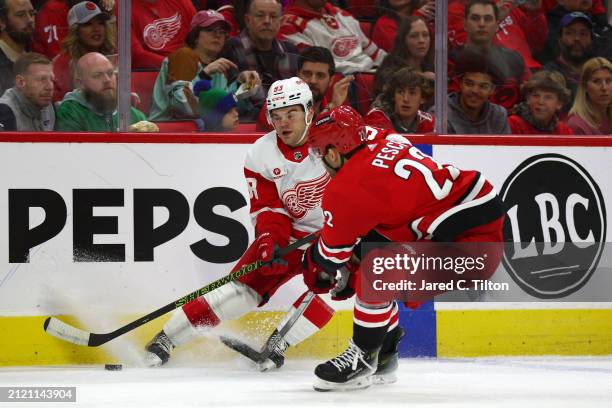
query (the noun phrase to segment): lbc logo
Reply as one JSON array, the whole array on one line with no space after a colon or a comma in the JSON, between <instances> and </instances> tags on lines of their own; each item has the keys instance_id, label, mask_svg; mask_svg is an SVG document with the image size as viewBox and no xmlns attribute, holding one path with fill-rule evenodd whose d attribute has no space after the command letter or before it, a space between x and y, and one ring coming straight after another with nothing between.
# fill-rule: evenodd
<instances>
[{"instance_id":1,"label":"lbc logo","mask_svg":"<svg viewBox=\"0 0 612 408\"><path fill-rule=\"evenodd\" d=\"M585 169L576 162L564 156L555 154L544 154L532 157L520 164L506 180L500 194L507 208L507 215L504 227L504 237L507 242L503 259L503 264L510 275L523 290L536 297L546 299L565 297L581 288L589 279L596 268L605 244L606 230L605 204L600 189Z\"/></svg>"}]
</instances>

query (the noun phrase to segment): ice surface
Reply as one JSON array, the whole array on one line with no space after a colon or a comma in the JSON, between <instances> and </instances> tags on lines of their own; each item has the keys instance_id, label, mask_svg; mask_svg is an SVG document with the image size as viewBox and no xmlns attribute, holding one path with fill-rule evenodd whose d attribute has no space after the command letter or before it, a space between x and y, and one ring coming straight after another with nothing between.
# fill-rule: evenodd
<instances>
[{"instance_id":1,"label":"ice surface","mask_svg":"<svg viewBox=\"0 0 612 408\"><path fill-rule=\"evenodd\" d=\"M397 384L372 386L368 389L350 392L320 393L312 390L313 370L318 361L289 361L279 372L257 373L241 358L223 363L212 363L195 367L172 365L157 369L133 368L127 367L117 372L105 371L103 366L90 367L38 368L0 368L0 386L77 386L77 403L33 403L13 405L33 407L161 407L306 407L451 407L466 408L489 407L532 407L536 408L585 407L612 407L612 358L521 358L436 360L432 359L402 359ZM0 407L11 405L0 403Z\"/></svg>"}]
</instances>

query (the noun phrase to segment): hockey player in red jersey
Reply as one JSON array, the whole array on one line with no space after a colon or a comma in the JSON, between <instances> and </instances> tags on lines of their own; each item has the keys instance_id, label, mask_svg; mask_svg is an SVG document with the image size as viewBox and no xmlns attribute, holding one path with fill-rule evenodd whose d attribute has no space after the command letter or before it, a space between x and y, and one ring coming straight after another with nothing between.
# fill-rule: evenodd
<instances>
[{"instance_id":1,"label":"hockey player in red jersey","mask_svg":"<svg viewBox=\"0 0 612 408\"><path fill-rule=\"evenodd\" d=\"M463 171L451 165L441 165L409 143L405 138L390 131L366 126L360 115L351 108L343 106L319 116L309 133L310 154L321 159L332 178L325 190L322 207L326 218L319 237L306 251L304 257L304 281L313 292L320 293L330 290L334 283L320 279L322 270L332 275L349 260L357 243L375 235L377 241L403 242L428 240L442 242L502 242L503 206L492 185L477 171ZM363 298L361 289L357 283L354 313L354 331L348 349L336 357L316 367L316 390L354 389L368 387L376 379L372 376L380 359L397 358L397 344L390 328L395 324L391 318L396 308L395 302L370 303ZM392 376L397 364L388 364L388 371L382 374ZM495 255L491 263L497 266L499 260Z\"/></svg>"},{"instance_id":2,"label":"hockey player in red jersey","mask_svg":"<svg viewBox=\"0 0 612 408\"><path fill-rule=\"evenodd\" d=\"M265 261L272 260L275 247L283 247L293 240L302 238L319 230L323 221L321 202L323 191L330 178L320 161L314 161L308 157L307 133L314 117L312 94L307 84L297 77L273 82L267 96L268 118L275 130L258 139L247 153L244 171L250 196L250 211L255 230L255 240L234 267L233 271L258 259ZM301 265L302 251L298 250L286 255L282 263L276 262L258 269L201 297L177 310L164 327L146 347L148 363L154 367L168 361L172 349L185 343L193 337L196 327L212 328L224 320L233 320L266 303L279 287L302 271ZM320 297L316 296L286 335L277 343L274 351L261 366L262 370L283 365L286 347L296 344L313 334L326 324L333 315L333 311ZM282 326L292 317L305 293L295 303L278 327Z\"/></svg>"}]
</instances>

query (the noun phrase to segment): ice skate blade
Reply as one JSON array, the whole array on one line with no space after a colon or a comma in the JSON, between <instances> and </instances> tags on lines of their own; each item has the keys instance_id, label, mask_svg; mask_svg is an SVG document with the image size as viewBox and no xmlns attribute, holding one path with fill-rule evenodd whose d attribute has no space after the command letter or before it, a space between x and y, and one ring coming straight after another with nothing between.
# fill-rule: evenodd
<instances>
[{"instance_id":1,"label":"ice skate blade","mask_svg":"<svg viewBox=\"0 0 612 408\"><path fill-rule=\"evenodd\" d=\"M393 383L397 382L397 377L395 373L389 373L385 374L374 374L372 377L372 383L376 385L392 384Z\"/></svg>"},{"instance_id":2,"label":"ice skate blade","mask_svg":"<svg viewBox=\"0 0 612 408\"><path fill-rule=\"evenodd\" d=\"M372 383L372 375L362 377L343 383L336 383L323 380L317 377L313 386L314 390L321 392L336 391L348 391L368 388Z\"/></svg>"}]
</instances>

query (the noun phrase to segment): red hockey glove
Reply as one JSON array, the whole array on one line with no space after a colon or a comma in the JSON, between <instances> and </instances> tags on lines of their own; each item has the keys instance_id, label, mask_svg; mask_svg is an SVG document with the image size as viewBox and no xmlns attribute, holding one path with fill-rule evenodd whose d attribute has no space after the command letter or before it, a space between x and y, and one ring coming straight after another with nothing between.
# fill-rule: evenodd
<instances>
[{"instance_id":1,"label":"red hockey glove","mask_svg":"<svg viewBox=\"0 0 612 408\"><path fill-rule=\"evenodd\" d=\"M304 253L302 260L303 268L303 278L306 285L312 292L320 294L329 292L334 286L336 282L335 277L330 275L312 259L312 252L316 243L316 242L308 248Z\"/></svg>"},{"instance_id":2,"label":"red hockey glove","mask_svg":"<svg viewBox=\"0 0 612 408\"><path fill-rule=\"evenodd\" d=\"M359 266L349 263L338 271L341 273L335 286L330 292L332 300L337 301L343 300L347 299L351 297L355 294L355 287L357 279L357 275L359 270Z\"/></svg>"},{"instance_id":3,"label":"red hockey glove","mask_svg":"<svg viewBox=\"0 0 612 408\"><path fill-rule=\"evenodd\" d=\"M279 247L276 240L274 238L273 234L266 232L259 235L254 243L257 249L258 259L271 263L258 268L263 275L280 275L286 273L288 268L288 264L284 259L275 256Z\"/></svg>"}]
</instances>

